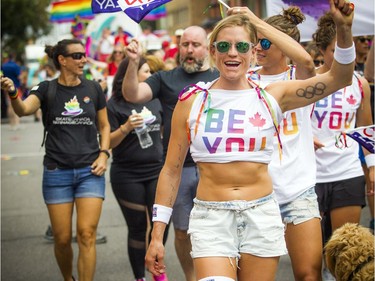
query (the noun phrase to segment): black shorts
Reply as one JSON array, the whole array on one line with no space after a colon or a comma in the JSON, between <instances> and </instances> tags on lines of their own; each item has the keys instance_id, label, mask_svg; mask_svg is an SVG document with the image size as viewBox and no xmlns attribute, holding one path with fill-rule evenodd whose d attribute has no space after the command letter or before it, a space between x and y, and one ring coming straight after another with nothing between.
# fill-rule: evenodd
<instances>
[{"instance_id":1,"label":"black shorts","mask_svg":"<svg viewBox=\"0 0 375 281\"><path fill-rule=\"evenodd\" d=\"M326 183L316 183L315 190L318 197L319 208L320 212L326 213L333 209L341 207L350 206L366 206L365 183L365 178L366 177L362 176L357 177L339 181Z\"/></svg>"}]
</instances>

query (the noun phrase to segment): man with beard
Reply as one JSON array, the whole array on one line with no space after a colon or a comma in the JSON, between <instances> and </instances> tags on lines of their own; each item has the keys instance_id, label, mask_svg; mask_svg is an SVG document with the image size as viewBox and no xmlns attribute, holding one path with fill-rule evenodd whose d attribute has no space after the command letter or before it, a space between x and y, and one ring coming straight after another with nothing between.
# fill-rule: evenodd
<instances>
[{"instance_id":1,"label":"man with beard","mask_svg":"<svg viewBox=\"0 0 375 281\"><path fill-rule=\"evenodd\" d=\"M127 47L127 52L130 62L122 84L122 93L124 98L128 101L134 103L144 103L158 97L163 107L163 115L164 131L163 135L164 155L166 155L171 129L171 124L172 114L178 99L179 93L188 85L195 84L200 81L208 82L216 79L219 75L218 71L210 69L208 61L208 57L209 51L208 46L207 35L204 29L198 26L192 26L185 29L180 41L179 50L180 51L179 66L169 71L160 71L154 74L144 82L138 83L137 74L138 62L142 53L141 45L134 39ZM185 275L186 281L195 281L195 277L192 258L190 257L191 245L187 232L190 212L193 206L193 199L195 198L198 181L198 172L196 166L188 152L184 165L178 193L174 206L172 218L175 232L175 246L176 252Z\"/></svg>"}]
</instances>

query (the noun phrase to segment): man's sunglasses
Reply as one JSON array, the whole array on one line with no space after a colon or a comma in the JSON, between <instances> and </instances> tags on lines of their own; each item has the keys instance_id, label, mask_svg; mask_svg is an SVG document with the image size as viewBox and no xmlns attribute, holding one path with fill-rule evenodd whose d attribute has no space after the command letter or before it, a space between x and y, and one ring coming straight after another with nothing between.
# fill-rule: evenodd
<instances>
[{"instance_id":1,"label":"man's sunglasses","mask_svg":"<svg viewBox=\"0 0 375 281\"><path fill-rule=\"evenodd\" d=\"M367 41L368 42L372 42L372 38L364 37L359 37L358 39L361 43L365 43Z\"/></svg>"},{"instance_id":2,"label":"man's sunglasses","mask_svg":"<svg viewBox=\"0 0 375 281\"><path fill-rule=\"evenodd\" d=\"M214 42L213 45L217 50L218 52L223 53L227 53L231 47L232 45L232 43L224 41L219 41L221 42ZM250 50L249 49L253 47L253 44L248 42L238 42L234 44L236 49L239 53L246 53Z\"/></svg>"},{"instance_id":3,"label":"man's sunglasses","mask_svg":"<svg viewBox=\"0 0 375 281\"><path fill-rule=\"evenodd\" d=\"M261 39L259 39L258 42L263 50L268 50L271 46L272 45L271 41L265 38Z\"/></svg>"},{"instance_id":4,"label":"man's sunglasses","mask_svg":"<svg viewBox=\"0 0 375 281\"><path fill-rule=\"evenodd\" d=\"M80 52L74 52L76 53L73 53L69 54L63 56L65 57L71 57L75 60L80 60L83 58L81 57L86 57L86 53Z\"/></svg>"}]
</instances>

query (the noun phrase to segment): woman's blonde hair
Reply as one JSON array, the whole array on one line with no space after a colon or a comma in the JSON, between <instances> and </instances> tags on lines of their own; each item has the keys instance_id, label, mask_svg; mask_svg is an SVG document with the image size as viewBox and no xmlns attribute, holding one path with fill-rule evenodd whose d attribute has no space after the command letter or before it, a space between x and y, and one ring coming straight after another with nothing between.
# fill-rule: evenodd
<instances>
[{"instance_id":1,"label":"woman's blonde hair","mask_svg":"<svg viewBox=\"0 0 375 281\"><path fill-rule=\"evenodd\" d=\"M214 48L214 41L215 43L218 36L218 35L224 28L233 27L239 26L244 28L247 33L249 34L250 42L254 44L254 47L257 42L257 32L255 26L251 23L249 18L245 15L239 15L232 15L227 17L223 19L217 23L214 29L211 33L209 37L209 44L210 48ZM210 51L209 62L212 68L215 64L211 52Z\"/></svg>"},{"instance_id":2,"label":"woman's blonde hair","mask_svg":"<svg viewBox=\"0 0 375 281\"><path fill-rule=\"evenodd\" d=\"M151 74L152 74L161 70L163 70L165 69L165 65L162 59L157 56L153 55L146 55L147 64L149 65Z\"/></svg>"}]
</instances>

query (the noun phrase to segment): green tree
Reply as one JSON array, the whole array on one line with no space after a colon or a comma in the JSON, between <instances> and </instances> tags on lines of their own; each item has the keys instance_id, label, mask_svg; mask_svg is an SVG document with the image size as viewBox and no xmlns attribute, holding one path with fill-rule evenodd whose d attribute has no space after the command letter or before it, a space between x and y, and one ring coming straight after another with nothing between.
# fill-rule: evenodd
<instances>
[{"instance_id":1,"label":"green tree","mask_svg":"<svg viewBox=\"0 0 375 281\"><path fill-rule=\"evenodd\" d=\"M49 12L46 10L52 0L1 0L1 43L2 51L8 52L16 55L18 59L21 59L24 52L24 48L29 40L34 40L43 35L47 35L50 31L52 27L49 21Z\"/></svg>"}]
</instances>

